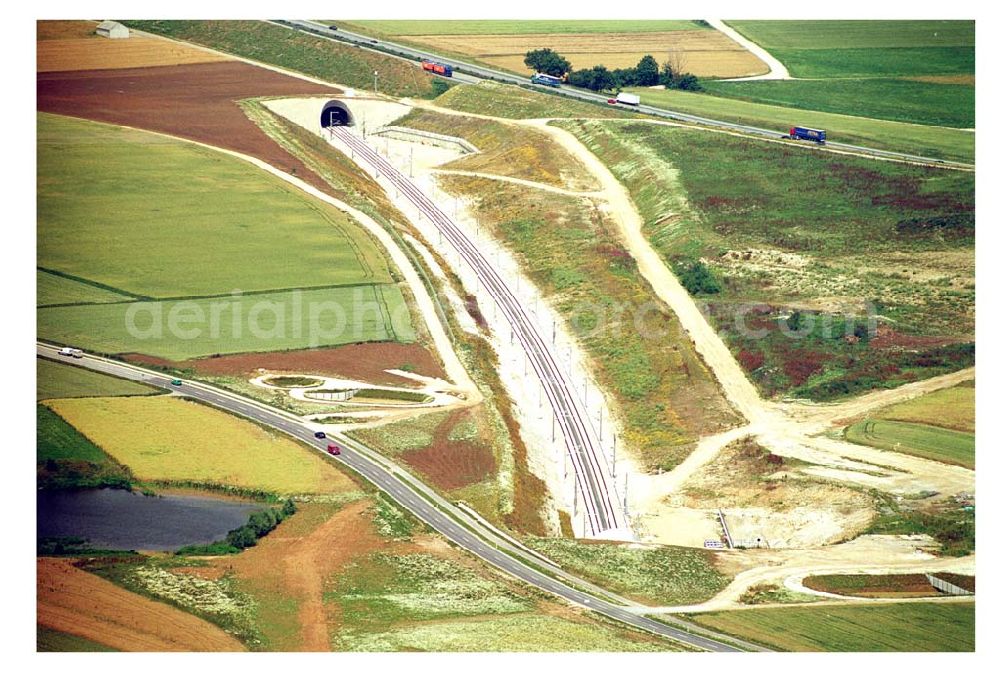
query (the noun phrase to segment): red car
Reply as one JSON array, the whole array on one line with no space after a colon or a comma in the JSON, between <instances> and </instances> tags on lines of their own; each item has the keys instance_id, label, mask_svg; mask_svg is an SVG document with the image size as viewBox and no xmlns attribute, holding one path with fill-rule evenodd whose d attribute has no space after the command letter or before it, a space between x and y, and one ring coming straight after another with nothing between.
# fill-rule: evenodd
<instances>
[{"instance_id":1,"label":"red car","mask_svg":"<svg viewBox=\"0 0 1000 677\"><path fill-rule=\"evenodd\" d=\"M326 447L329 454L336 456L341 454L340 447L336 445L331 444Z\"/></svg>"},{"instance_id":2,"label":"red car","mask_svg":"<svg viewBox=\"0 0 1000 677\"><path fill-rule=\"evenodd\" d=\"M613 105L617 104L617 100L614 98L610 98L612 99L607 99L607 103Z\"/></svg>"}]
</instances>

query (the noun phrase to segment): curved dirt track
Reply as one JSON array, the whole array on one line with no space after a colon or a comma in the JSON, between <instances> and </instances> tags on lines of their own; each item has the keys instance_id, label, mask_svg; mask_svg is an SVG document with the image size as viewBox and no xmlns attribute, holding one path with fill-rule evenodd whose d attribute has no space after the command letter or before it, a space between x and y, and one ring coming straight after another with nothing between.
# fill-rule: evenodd
<instances>
[{"instance_id":1,"label":"curved dirt track","mask_svg":"<svg viewBox=\"0 0 1000 677\"><path fill-rule=\"evenodd\" d=\"M727 36L766 64L770 72L761 75L738 78L730 78L729 81L776 80L785 80L792 79L786 67L777 59L762 47L753 42L719 19L707 19L706 21L715 29Z\"/></svg>"},{"instance_id":2,"label":"curved dirt track","mask_svg":"<svg viewBox=\"0 0 1000 677\"><path fill-rule=\"evenodd\" d=\"M245 651L243 645L216 626L167 604L153 601L119 587L110 582L76 568L68 559L38 558L37 563L37 621L39 625L87 639L121 651Z\"/></svg>"}]
</instances>

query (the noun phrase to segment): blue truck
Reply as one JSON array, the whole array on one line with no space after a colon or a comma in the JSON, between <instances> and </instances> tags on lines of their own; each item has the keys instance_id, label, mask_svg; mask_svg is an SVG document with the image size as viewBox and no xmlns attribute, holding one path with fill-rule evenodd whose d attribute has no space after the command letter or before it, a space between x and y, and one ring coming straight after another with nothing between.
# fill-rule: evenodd
<instances>
[{"instance_id":1,"label":"blue truck","mask_svg":"<svg viewBox=\"0 0 1000 677\"><path fill-rule=\"evenodd\" d=\"M531 82L534 84L539 84L554 87L561 87L562 81L561 79L544 73L537 73L531 76Z\"/></svg>"},{"instance_id":2,"label":"blue truck","mask_svg":"<svg viewBox=\"0 0 1000 677\"><path fill-rule=\"evenodd\" d=\"M815 142L819 144L825 144L826 140L826 131L797 126L790 129L789 133L781 138L803 140Z\"/></svg>"}]
</instances>

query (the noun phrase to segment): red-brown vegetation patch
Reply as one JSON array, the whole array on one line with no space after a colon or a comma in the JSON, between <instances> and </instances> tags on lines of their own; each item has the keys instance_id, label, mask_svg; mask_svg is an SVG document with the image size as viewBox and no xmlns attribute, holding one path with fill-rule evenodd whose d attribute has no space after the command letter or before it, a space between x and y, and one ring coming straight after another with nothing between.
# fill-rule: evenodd
<instances>
[{"instance_id":1,"label":"red-brown vegetation patch","mask_svg":"<svg viewBox=\"0 0 1000 677\"><path fill-rule=\"evenodd\" d=\"M123 651L241 651L245 648L236 640L214 625L167 604L150 600L76 567L68 559L38 558L37 563L37 625L74 635Z\"/></svg>"},{"instance_id":2,"label":"red-brown vegetation patch","mask_svg":"<svg viewBox=\"0 0 1000 677\"><path fill-rule=\"evenodd\" d=\"M961 588L970 592L975 592L975 583L977 577L973 576L947 572L940 572L932 574L936 577L951 583Z\"/></svg>"},{"instance_id":3,"label":"red-brown vegetation patch","mask_svg":"<svg viewBox=\"0 0 1000 677\"><path fill-rule=\"evenodd\" d=\"M126 69L41 73L37 74L37 107L39 111L72 116L159 132L251 155L323 189L327 185L297 158L285 151L249 119L238 105L238 101L253 97L274 96L339 95L339 90L313 83L241 62L227 62Z\"/></svg>"},{"instance_id":4,"label":"red-brown vegetation patch","mask_svg":"<svg viewBox=\"0 0 1000 677\"><path fill-rule=\"evenodd\" d=\"M156 357L133 353L122 355L123 359L134 363L160 367L191 369L196 373L211 376L256 376L257 370L300 373L357 380L382 385L414 386L416 382L407 378L386 373L386 369L403 369L428 377L446 379L447 377L434 354L425 347L415 344L385 343L352 344L339 347L282 352L244 353L176 362Z\"/></svg>"},{"instance_id":5,"label":"red-brown vegetation patch","mask_svg":"<svg viewBox=\"0 0 1000 677\"><path fill-rule=\"evenodd\" d=\"M883 325L878 328L875 338L869 340L869 347L876 349L901 349L906 350L931 348L943 346L957 342L962 339L954 337L930 336L916 336L898 332L889 326Z\"/></svg>"},{"instance_id":6,"label":"red-brown vegetation patch","mask_svg":"<svg viewBox=\"0 0 1000 677\"><path fill-rule=\"evenodd\" d=\"M428 447L408 452L401 456L404 461L423 475L434 485L444 490L454 490L483 480L496 472L496 459L488 446L477 440L450 440L448 434L467 417L474 415L471 411L459 411L448 417L435 431L434 440Z\"/></svg>"}]
</instances>

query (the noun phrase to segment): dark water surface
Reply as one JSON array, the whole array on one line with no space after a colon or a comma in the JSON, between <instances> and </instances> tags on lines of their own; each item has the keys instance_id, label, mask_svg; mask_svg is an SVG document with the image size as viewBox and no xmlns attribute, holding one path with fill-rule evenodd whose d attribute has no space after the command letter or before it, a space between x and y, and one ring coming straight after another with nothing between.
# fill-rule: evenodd
<instances>
[{"instance_id":1,"label":"dark water surface","mask_svg":"<svg viewBox=\"0 0 1000 677\"><path fill-rule=\"evenodd\" d=\"M229 531L245 523L250 513L261 508L261 504L200 496L172 495L152 497L117 489L37 491L37 538L56 537L80 537L88 540L88 546L101 549L174 550L185 545L210 543L224 538Z\"/></svg>"}]
</instances>

